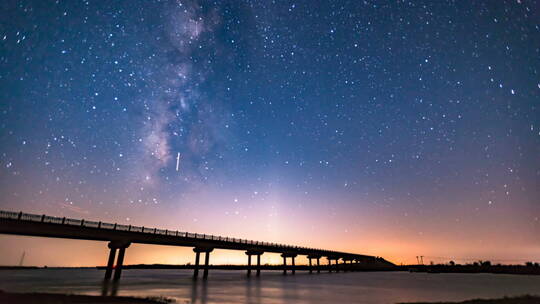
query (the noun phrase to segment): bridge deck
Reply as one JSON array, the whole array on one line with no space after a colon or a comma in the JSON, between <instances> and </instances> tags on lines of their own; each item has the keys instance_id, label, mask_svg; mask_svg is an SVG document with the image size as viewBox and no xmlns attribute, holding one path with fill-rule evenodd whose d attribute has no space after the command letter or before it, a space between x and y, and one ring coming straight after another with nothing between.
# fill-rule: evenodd
<instances>
[{"instance_id":1,"label":"bridge deck","mask_svg":"<svg viewBox=\"0 0 540 304\"><path fill-rule=\"evenodd\" d=\"M320 256L345 259L369 260L377 257L365 255L289 245L210 235L128 225L116 224L84 220L23 213L0 210L0 233L5 234L33 236L103 241L113 241L133 243L206 248L219 249L246 250L314 256Z\"/></svg>"}]
</instances>

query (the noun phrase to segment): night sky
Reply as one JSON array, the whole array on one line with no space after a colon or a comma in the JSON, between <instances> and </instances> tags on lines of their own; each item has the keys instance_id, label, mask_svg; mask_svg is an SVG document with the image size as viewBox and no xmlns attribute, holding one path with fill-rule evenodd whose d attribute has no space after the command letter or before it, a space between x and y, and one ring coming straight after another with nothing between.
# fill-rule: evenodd
<instances>
[{"instance_id":1,"label":"night sky","mask_svg":"<svg viewBox=\"0 0 540 304\"><path fill-rule=\"evenodd\" d=\"M382 256L396 263L416 262L415 256L423 255L434 261L486 259L504 262L522 262L540 258L540 2L532 0L496 1L171 1L79 1L9 0L0 2L0 209L149 226L309 246ZM77 242L1 236L2 245L0 264L15 264L23 250L81 249ZM127 262L182 262L192 255L171 257L171 250L151 245L127 251ZM95 243L95 257L82 260L28 254L29 264L103 264L106 245ZM214 262L236 261L234 257L220 260L217 254Z\"/></svg>"}]
</instances>

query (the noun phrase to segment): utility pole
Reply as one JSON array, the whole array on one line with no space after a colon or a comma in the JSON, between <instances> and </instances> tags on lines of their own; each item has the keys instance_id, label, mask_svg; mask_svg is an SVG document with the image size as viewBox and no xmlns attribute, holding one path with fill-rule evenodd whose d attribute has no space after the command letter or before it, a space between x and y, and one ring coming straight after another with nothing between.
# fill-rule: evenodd
<instances>
[{"instance_id":1,"label":"utility pole","mask_svg":"<svg viewBox=\"0 0 540 304\"><path fill-rule=\"evenodd\" d=\"M23 264L25 256L25 251L23 251L23 252L20 259L19 264L19 266L23 266Z\"/></svg>"}]
</instances>

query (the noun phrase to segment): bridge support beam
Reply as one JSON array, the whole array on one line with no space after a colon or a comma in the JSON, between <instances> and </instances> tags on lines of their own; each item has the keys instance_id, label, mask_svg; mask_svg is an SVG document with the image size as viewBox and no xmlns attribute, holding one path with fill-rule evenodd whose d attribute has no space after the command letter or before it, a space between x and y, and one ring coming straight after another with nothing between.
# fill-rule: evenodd
<instances>
[{"instance_id":1,"label":"bridge support beam","mask_svg":"<svg viewBox=\"0 0 540 304\"><path fill-rule=\"evenodd\" d=\"M295 253L284 253L280 255L283 257L283 274L286 275L287 273L287 264L286 260L288 257L292 258L292 274L295 274L295 257L298 255Z\"/></svg>"},{"instance_id":2,"label":"bridge support beam","mask_svg":"<svg viewBox=\"0 0 540 304\"><path fill-rule=\"evenodd\" d=\"M257 256L257 260L256 273L257 276L260 276L260 256L265 253L261 250L248 250L244 253L248 256L248 263L247 276L250 276L252 271L251 256L253 255Z\"/></svg>"},{"instance_id":3,"label":"bridge support beam","mask_svg":"<svg viewBox=\"0 0 540 304\"><path fill-rule=\"evenodd\" d=\"M203 268L203 279L207 279L209 270L209 262L210 254L213 250L213 248L200 247L196 247L192 250L196 253L195 259L194 272L193 279L197 279L199 272L200 264L199 266L200 260L200 253L203 252L205 253L205 262Z\"/></svg>"},{"instance_id":4,"label":"bridge support beam","mask_svg":"<svg viewBox=\"0 0 540 304\"><path fill-rule=\"evenodd\" d=\"M318 257L317 260L317 273L320 273L320 257Z\"/></svg>"},{"instance_id":5,"label":"bridge support beam","mask_svg":"<svg viewBox=\"0 0 540 304\"><path fill-rule=\"evenodd\" d=\"M117 281L120 279L123 266L124 257L125 255L125 251L126 247L121 247L119 250L118 258L115 270L114 276L114 280Z\"/></svg>"},{"instance_id":6,"label":"bridge support beam","mask_svg":"<svg viewBox=\"0 0 540 304\"><path fill-rule=\"evenodd\" d=\"M251 274L251 255L248 254L248 263L247 276L250 276Z\"/></svg>"},{"instance_id":7,"label":"bridge support beam","mask_svg":"<svg viewBox=\"0 0 540 304\"><path fill-rule=\"evenodd\" d=\"M114 269L114 275L113 279L116 281L120 279L123 266L123 262L125 254L125 250L130 246L129 242L116 241L112 241L107 245L110 249L104 280L110 280L113 274ZM114 262L116 255L117 250L119 251L116 263L116 266L114 266Z\"/></svg>"},{"instance_id":8,"label":"bridge support beam","mask_svg":"<svg viewBox=\"0 0 540 304\"><path fill-rule=\"evenodd\" d=\"M308 255L307 257L309 261L309 272L310 274L313 273L313 265L312 260L315 259L317 260L317 272L320 273L320 263L319 261L321 256L319 255Z\"/></svg>"},{"instance_id":9,"label":"bridge support beam","mask_svg":"<svg viewBox=\"0 0 540 304\"><path fill-rule=\"evenodd\" d=\"M200 252L196 251L194 269L193 279L197 279L199 271L199 264L200 256Z\"/></svg>"},{"instance_id":10,"label":"bridge support beam","mask_svg":"<svg viewBox=\"0 0 540 304\"><path fill-rule=\"evenodd\" d=\"M339 258L337 258L336 260L335 269L336 267L336 272L339 272Z\"/></svg>"},{"instance_id":11,"label":"bridge support beam","mask_svg":"<svg viewBox=\"0 0 540 304\"><path fill-rule=\"evenodd\" d=\"M332 258L328 257L328 272L332 272Z\"/></svg>"},{"instance_id":12,"label":"bridge support beam","mask_svg":"<svg viewBox=\"0 0 540 304\"><path fill-rule=\"evenodd\" d=\"M260 276L261 269L260 264L260 258L261 254L258 254L257 257L257 265L256 276Z\"/></svg>"},{"instance_id":13,"label":"bridge support beam","mask_svg":"<svg viewBox=\"0 0 540 304\"><path fill-rule=\"evenodd\" d=\"M203 274L203 279L207 279L209 270L209 263L210 251L206 251L205 256L205 266Z\"/></svg>"},{"instance_id":14,"label":"bridge support beam","mask_svg":"<svg viewBox=\"0 0 540 304\"><path fill-rule=\"evenodd\" d=\"M112 276L114 264L114 262L116 255L117 248L110 248L110 251L105 274L104 280L110 280Z\"/></svg>"}]
</instances>

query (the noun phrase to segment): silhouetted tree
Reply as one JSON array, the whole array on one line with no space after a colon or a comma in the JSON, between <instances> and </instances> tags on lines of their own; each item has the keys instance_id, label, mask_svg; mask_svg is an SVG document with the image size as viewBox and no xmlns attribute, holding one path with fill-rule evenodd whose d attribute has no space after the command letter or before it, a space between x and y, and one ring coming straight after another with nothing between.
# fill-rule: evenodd
<instances>
[{"instance_id":1,"label":"silhouetted tree","mask_svg":"<svg viewBox=\"0 0 540 304\"><path fill-rule=\"evenodd\" d=\"M481 260L481 266L486 267L487 267L491 266L491 262L489 261L484 261L482 262Z\"/></svg>"},{"instance_id":2,"label":"silhouetted tree","mask_svg":"<svg viewBox=\"0 0 540 304\"><path fill-rule=\"evenodd\" d=\"M455 262L452 260L448 263L452 266L455 266Z\"/></svg>"}]
</instances>

